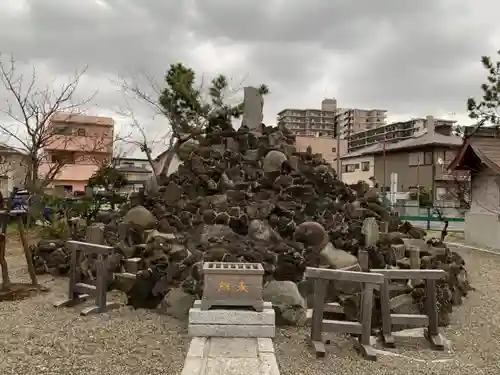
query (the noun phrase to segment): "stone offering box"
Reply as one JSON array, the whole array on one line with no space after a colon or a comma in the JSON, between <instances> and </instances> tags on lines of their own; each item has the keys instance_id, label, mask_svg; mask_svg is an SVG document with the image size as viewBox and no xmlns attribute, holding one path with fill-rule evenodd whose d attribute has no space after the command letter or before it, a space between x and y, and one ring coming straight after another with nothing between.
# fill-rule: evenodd
<instances>
[{"instance_id":1,"label":"stone offering box","mask_svg":"<svg viewBox=\"0 0 500 375\"><path fill-rule=\"evenodd\" d=\"M201 310L208 310L213 306L224 307L252 307L257 311L261 312L263 309L263 279L264 269L260 263L236 263L214 262L205 262L203 266L204 284L201 305Z\"/></svg>"}]
</instances>

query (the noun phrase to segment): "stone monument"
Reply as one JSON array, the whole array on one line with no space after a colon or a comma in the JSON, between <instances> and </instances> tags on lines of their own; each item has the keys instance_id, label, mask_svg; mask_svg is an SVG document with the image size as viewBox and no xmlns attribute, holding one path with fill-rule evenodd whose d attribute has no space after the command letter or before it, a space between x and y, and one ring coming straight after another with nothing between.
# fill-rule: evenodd
<instances>
[{"instance_id":1,"label":"stone monument","mask_svg":"<svg viewBox=\"0 0 500 375\"><path fill-rule=\"evenodd\" d=\"M259 91L259 89L254 87L244 87L244 110L242 124L247 126L251 133L261 133L261 126L263 119L263 98Z\"/></svg>"}]
</instances>

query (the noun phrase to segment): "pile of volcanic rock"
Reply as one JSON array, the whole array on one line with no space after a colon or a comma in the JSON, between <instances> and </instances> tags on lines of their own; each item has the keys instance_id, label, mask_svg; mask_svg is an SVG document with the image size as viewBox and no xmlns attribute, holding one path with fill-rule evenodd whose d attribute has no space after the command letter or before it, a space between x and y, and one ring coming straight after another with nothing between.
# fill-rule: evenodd
<instances>
[{"instance_id":1,"label":"pile of volcanic rock","mask_svg":"<svg viewBox=\"0 0 500 375\"><path fill-rule=\"evenodd\" d=\"M214 131L184 153L183 162L176 173L160 179L158 186L136 195L122 209L120 214L104 214L99 221L104 230L106 243L116 248L116 255L109 264L110 273L127 271L131 258L139 270L137 280L132 284L110 283L110 288L118 288L128 293L130 303L137 307L154 307L159 304L161 309L176 316L185 316L194 299L199 298L202 287L202 261L243 262L257 262L263 265L265 272L264 298L273 303L282 321L295 324L303 323L312 289L303 276L307 266L361 270L357 256L360 248L369 251L369 268L404 267L404 262L396 258L392 245L403 244L405 238L422 239L425 232L399 220L380 202L375 191L364 183L349 186L338 180L335 170L318 154L307 151L297 152L293 135L283 128L262 126L259 132L253 132L243 125L238 130ZM470 289L462 258L446 250L443 255L423 254L422 267L447 269L450 277L439 285L440 320L445 324L452 305L460 302ZM35 263L39 272L67 273L69 258L63 242L43 240L34 251ZM358 288L345 285L331 288L327 299L345 306L345 314L349 319L358 312L360 297ZM363 220L373 217L387 228L375 245L366 247ZM422 309L425 294L420 286L414 286L405 293L407 299L398 309ZM83 277L93 278L92 260L86 259L80 264ZM432 245L444 247L441 242Z\"/></svg>"}]
</instances>

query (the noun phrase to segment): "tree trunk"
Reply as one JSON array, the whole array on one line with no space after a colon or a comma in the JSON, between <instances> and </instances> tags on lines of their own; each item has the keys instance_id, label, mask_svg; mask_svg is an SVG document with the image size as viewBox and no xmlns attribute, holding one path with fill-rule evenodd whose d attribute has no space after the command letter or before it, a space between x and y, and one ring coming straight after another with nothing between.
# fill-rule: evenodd
<instances>
[{"instance_id":1,"label":"tree trunk","mask_svg":"<svg viewBox=\"0 0 500 375\"><path fill-rule=\"evenodd\" d=\"M24 217L21 215L17 217L18 222L18 226L19 234L23 248L28 268L28 272L31 280L32 285L38 285L35 269L33 262L33 257L27 240L23 221Z\"/></svg>"},{"instance_id":2,"label":"tree trunk","mask_svg":"<svg viewBox=\"0 0 500 375\"><path fill-rule=\"evenodd\" d=\"M168 174L169 168L172 162L174 157L178 152L182 143L179 139L177 140L176 140L172 147L168 152L166 160L162 170L161 169L160 175L167 176L168 176Z\"/></svg>"},{"instance_id":3,"label":"tree trunk","mask_svg":"<svg viewBox=\"0 0 500 375\"><path fill-rule=\"evenodd\" d=\"M6 289L10 288L11 283L9 275L8 266L5 256L6 248L6 232L8 221L8 217L7 213L6 215L2 215L0 220L2 220L1 224L0 243L0 265L2 273L2 289Z\"/></svg>"},{"instance_id":4,"label":"tree trunk","mask_svg":"<svg viewBox=\"0 0 500 375\"><path fill-rule=\"evenodd\" d=\"M154 177L155 177L157 183L159 183L159 176L155 168L154 162L151 155L151 150L145 144L144 150L145 148L145 152L148 162L150 165L152 169Z\"/></svg>"}]
</instances>

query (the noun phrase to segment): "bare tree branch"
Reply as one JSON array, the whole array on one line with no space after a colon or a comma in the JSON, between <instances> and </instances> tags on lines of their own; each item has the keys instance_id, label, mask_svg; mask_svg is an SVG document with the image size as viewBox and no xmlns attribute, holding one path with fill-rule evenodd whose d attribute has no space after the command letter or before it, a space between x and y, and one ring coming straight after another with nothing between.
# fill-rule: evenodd
<instances>
[{"instance_id":1,"label":"bare tree branch","mask_svg":"<svg viewBox=\"0 0 500 375\"><path fill-rule=\"evenodd\" d=\"M156 176L166 175L174 157L180 150L183 144L192 140L201 141L207 132L211 132L216 129L230 127L232 119L240 117L243 113L243 103L228 103L241 87L234 88L229 84L229 80L221 74L212 79L209 85L205 87L203 75L199 86L196 80L196 72L180 63L170 64L170 66L161 85L156 82L151 76L143 72L138 76L128 80L122 78L120 82L115 82L122 90L126 96L131 97L147 105L155 115L161 114L166 120L166 125L169 129L169 146L163 154L162 165L162 171L154 168ZM134 116L129 116L132 120L133 125L141 135L143 142L141 149L146 150L150 149L144 128L140 126ZM263 94L270 93L267 85L261 85L258 90Z\"/></svg>"},{"instance_id":2,"label":"bare tree branch","mask_svg":"<svg viewBox=\"0 0 500 375\"><path fill-rule=\"evenodd\" d=\"M81 78L86 72L87 68L77 71L66 83L60 84L58 89L55 80L49 85L43 85L40 81L34 66L28 78L20 71L13 56L5 62L0 54L0 83L8 95L4 106L0 107L0 111L14 123L8 124L0 124L0 133L17 143L14 147L28 155L28 172L26 187L34 192L48 183L61 169L67 163L61 162L52 163L46 176L41 178L39 174L41 165L48 162L44 149L52 143L57 136L57 130L50 125L50 118L59 111L72 114L81 113L81 108L87 104L93 99L97 92L83 100L75 102L73 100Z\"/></svg>"},{"instance_id":3,"label":"bare tree branch","mask_svg":"<svg viewBox=\"0 0 500 375\"><path fill-rule=\"evenodd\" d=\"M138 139L137 139L131 135L126 142L138 148L145 154L154 176L157 182L159 181L159 177L152 154L152 150L156 144L164 143L165 139L170 139L172 141L171 129L169 127L165 134L158 136L153 140L149 139L144 128L140 123L136 116L128 99L126 97L125 100L128 108L118 110L120 115L130 119L130 125L138 134Z\"/></svg>"}]
</instances>

